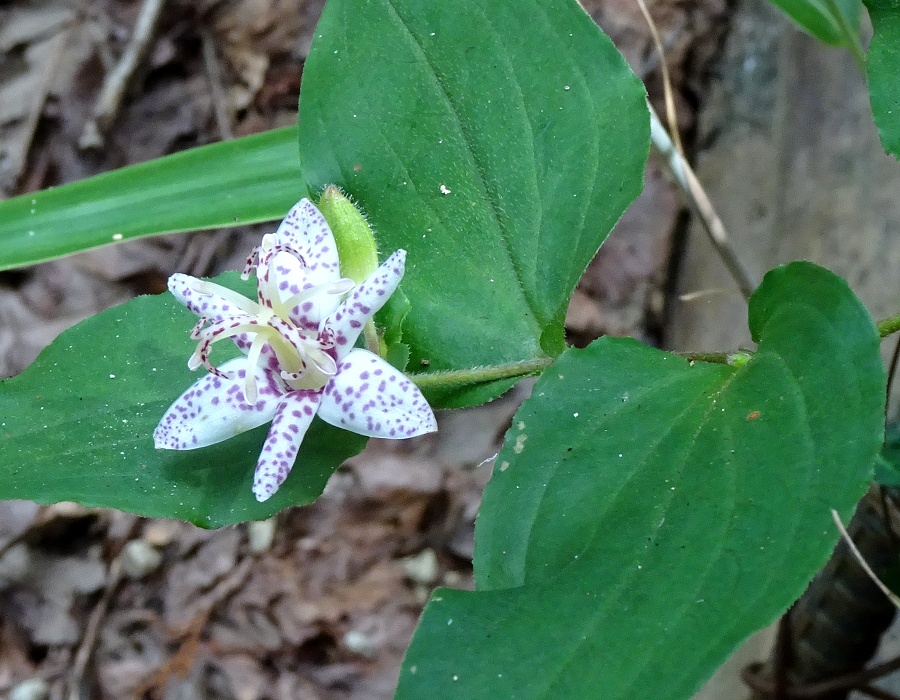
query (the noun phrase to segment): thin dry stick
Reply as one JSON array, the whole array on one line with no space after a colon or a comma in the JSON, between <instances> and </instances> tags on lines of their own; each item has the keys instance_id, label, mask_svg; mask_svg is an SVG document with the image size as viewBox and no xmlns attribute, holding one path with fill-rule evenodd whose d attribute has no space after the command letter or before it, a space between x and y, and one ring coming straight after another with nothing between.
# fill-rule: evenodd
<instances>
[{"instance_id":1,"label":"thin dry stick","mask_svg":"<svg viewBox=\"0 0 900 700\"><path fill-rule=\"evenodd\" d=\"M884 584L871 568L860 552L847 531L836 510L831 509L832 516L841 534L857 561L869 577L895 606L900 610L900 598Z\"/></svg>"},{"instance_id":2,"label":"thin dry stick","mask_svg":"<svg viewBox=\"0 0 900 700\"><path fill-rule=\"evenodd\" d=\"M665 107L669 128L676 150L684 158L684 150L681 143L674 98L668 66L663 45L655 23L650 14L644 0L636 0L648 26L659 58L662 75Z\"/></svg>"},{"instance_id":3,"label":"thin dry stick","mask_svg":"<svg viewBox=\"0 0 900 700\"><path fill-rule=\"evenodd\" d=\"M234 138L231 123L231 116L224 87L214 39L207 30L201 31L202 53L212 100L214 113L221 140L230 140Z\"/></svg>"},{"instance_id":4,"label":"thin dry stick","mask_svg":"<svg viewBox=\"0 0 900 700\"><path fill-rule=\"evenodd\" d=\"M678 300L684 302L692 302L705 297L723 295L730 295L734 293L734 288L711 288L709 289L705 289L693 291L678 295Z\"/></svg>"},{"instance_id":5,"label":"thin dry stick","mask_svg":"<svg viewBox=\"0 0 900 700\"><path fill-rule=\"evenodd\" d=\"M95 646L101 625L107 614L111 601L121 582L123 573L123 563L122 548L136 533L141 521L137 516L131 516L131 521L127 527L125 536L120 540L117 550L109 566L107 583L100 600L91 612L85 632L72 664L72 670L69 676L65 696L69 700L78 700L82 697L81 688L83 678Z\"/></svg>"},{"instance_id":6,"label":"thin dry stick","mask_svg":"<svg viewBox=\"0 0 900 700\"><path fill-rule=\"evenodd\" d=\"M91 117L85 125L78 144L82 148L101 147L105 141L103 135L117 115L129 82L149 47L159 18L166 0L145 0L142 6L130 39L119 61L107 75Z\"/></svg>"},{"instance_id":7,"label":"thin dry stick","mask_svg":"<svg viewBox=\"0 0 900 700\"><path fill-rule=\"evenodd\" d=\"M725 227L700 183L687 161L680 140L674 98L662 41L644 0L636 0L648 25L660 60L667 116L672 136L667 133L651 104L647 103L651 116L651 140L659 152L665 156L669 168L686 197L695 215L699 217L714 247L735 280L744 297L749 298L756 286L748 272L741 264L729 241Z\"/></svg>"},{"instance_id":8,"label":"thin dry stick","mask_svg":"<svg viewBox=\"0 0 900 700\"><path fill-rule=\"evenodd\" d=\"M15 159L8 169L11 174L13 186L18 181L25 166L40 116L56 75L56 71L72 30L74 20L69 20L50 41L52 44L46 69L37 84L32 91L33 97L33 103L25 123L23 147L16 152Z\"/></svg>"},{"instance_id":9,"label":"thin dry stick","mask_svg":"<svg viewBox=\"0 0 900 700\"><path fill-rule=\"evenodd\" d=\"M735 280L744 298L749 298L756 286L751 276L742 265L730 243L725 227L692 169L675 147L654 109L648 103L651 119L651 140L656 149L666 158L666 162L677 183L685 195L692 210L699 219L713 246Z\"/></svg>"}]
</instances>

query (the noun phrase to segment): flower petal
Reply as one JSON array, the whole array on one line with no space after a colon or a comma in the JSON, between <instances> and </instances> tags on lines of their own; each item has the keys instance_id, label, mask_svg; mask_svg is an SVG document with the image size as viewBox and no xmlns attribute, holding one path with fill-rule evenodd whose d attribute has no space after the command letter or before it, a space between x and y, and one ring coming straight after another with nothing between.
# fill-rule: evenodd
<instances>
[{"instance_id":1,"label":"flower petal","mask_svg":"<svg viewBox=\"0 0 900 700\"><path fill-rule=\"evenodd\" d=\"M220 442L270 421L285 390L282 383L275 373L256 367L257 401L252 406L245 403L244 397L246 358L235 358L220 367L223 372L233 371L234 377L230 379L208 374L197 381L166 411L154 432L154 442L157 449L189 450L203 447Z\"/></svg>"},{"instance_id":2,"label":"flower petal","mask_svg":"<svg viewBox=\"0 0 900 700\"><path fill-rule=\"evenodd\" d=\"M340 278L339 274L323 279L323 273L309 270L296 257L280 251L272 260L279 299L284 303L300 293L319 285L334 285ZM335 311L341 302L342 294L321 292L293 306L290 310L290 318L301 330L318 331L321 320Z\"/></svg>"},{"instance_id":3,"label":"flower petal","mask_svg":"<svg viewBox=\"0 0 900 700\"><path fill-rule=\"evenodd\" d=\"M168 287L173 296L195 314L207 320L209 324L219 323L234 317L259 314L259 306L256 302L220 285L184 274L176 273L169 277ZM231 337L236 346L246 353L251 343L251 338L245 333Z\"/></svg>"},{"instance_id":4,"label":"flower petal","mask_svg":"<svg viewBox=\"0 0 900 700\"><path fill-rule=\"evenodd\" d=\"M393 254L355 290L326 321L326 326L333 331L339 357L343 357L352 349L366 322L384 305L400 283L404 273L406 252L401 249Z\"/></svg>"},{"instance_id":5,"label":"flower petal","mask_svg":"<svg viewBox=\"0 0 900 700\"><path fill-rule=\"evenodd\" d=\"M274 494L287 477L294 464L300 446L318 408L321 393L310 389L287 393L279 405L256 467L252 490L258 501L265 501Z\"/></svg>"},{"instance_id":6,"label":"flower petal","mask_svg":"<svg viewBox=\"0 0 900 700\"><path fill-rule=\"evenodd\" d=\"M333 235L325 219L319 211L308 199L304 198L293 207L282 222L275 234L279 243L284 244L297 251L303 258L305 265L309 283L315 285L336 280L340 277L340 267L337 249Z\"/></svg>"},{"instance_id":7,"label":"flower petal","mask_svg":"<svg viewBox=\"0 0 900 700\"><path fill-rule=\"evenodd\" d=\"M331 424L370 437L401 439L436 431L437 425L433 412L418 388L405 376L380 357L366 350L354 348L339 365L337 375L325 386L318 417Z\"/></svg>"},{"instance_id":8,"label":"flower petal","mask_svg":"<svg viewBox=\"0 0 900 700\"><path fill-rule=\"evenodd\" d=\"M255 301L246 298L239 294L220 285L184 274L176 273L169 277L168 288L177 300L198 316L208 319L210 323L216 323L235 316L257 313L259 307Z\"/></svg>"}]
</instances>

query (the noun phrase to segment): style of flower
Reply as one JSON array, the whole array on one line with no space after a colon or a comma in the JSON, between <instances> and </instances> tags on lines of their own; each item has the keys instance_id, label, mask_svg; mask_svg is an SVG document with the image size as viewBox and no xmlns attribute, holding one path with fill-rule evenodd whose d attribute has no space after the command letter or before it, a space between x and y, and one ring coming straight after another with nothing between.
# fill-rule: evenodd
<instances>
[{"instance_id":1,"label":"style of flower","mask_svg":"<svg viewBox=\"0 0 900 700\"><path fill-rule=\"evenodd\" d=\"M316 414L327 423L370 437L401 439L436 431L437 427L433 412L414 383L378 355L354 346L363 328L396 289L404 273L405 250L395 252L359 286L340 276L340 263L333 235L322 214L305 198L291 210L275 234L266 234L247 262L244 278L255 268L258 282L258 303L214 283L181 274L172 275L167 286L175 297L201 319L190 334L199 344L187 364L192 370L202 366L209 371L167 409L153 435L157 449L189 450L214 444L271 421L271 426L256 467L252 491L260 502L272 496L288 476L307 430ZM216 367L209 361L211 344L229 337L245 355Z\"/></svg>"}]
</instances>

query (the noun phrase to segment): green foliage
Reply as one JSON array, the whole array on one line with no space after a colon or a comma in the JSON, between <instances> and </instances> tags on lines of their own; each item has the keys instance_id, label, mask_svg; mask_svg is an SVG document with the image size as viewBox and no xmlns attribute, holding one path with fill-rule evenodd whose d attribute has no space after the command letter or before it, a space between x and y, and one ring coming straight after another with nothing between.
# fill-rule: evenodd
<instances>
[{"instance_id":1,"label":"green foliage","mask_svg":"<svg viewBox=\"0 0 900 700\"><path fill-rule=\"evenodd\" d=\"M44 503L70 499L88 506L112 507L148 516L180 518L208 528L267 517L287 506L311 502L320 494L329 476L340 463L362 449L365 439L315 420L303 444L292 474L274 497L260 505L251 493L253 471L268 425L202 450L179 452L154 449L152 433L165 409L199 377L185 366L195 344L187 334L197 318L169 296L143 297L95 316L59 336L23 374L0 383L0 499L24 498ZM232 273L215 280L246 294L254 290ZM215 359L227 360L227 352Z\"/></svg>"},{"instance_id":2,"label":"green foliage","mask_svg":"<svg viewBox=\"0 0 900 700\"><path fill-rule=\"evenodd\" d=\"M334 181L366 205L383 251L407 248L409 261L402 292L380 317L391 359L399 365L442 370L526 360L563 350L562 324L568 296L585 266L641 184L649 128L643 88L609 41L571 0L544 2L465 0L450 13L423 4L330 0L304 74L300 146L313 190ZM360 437L337 433L316 421L290 478L272 501L257 505L248 487L265 427L195 452L154 451L151 434L164 409L197 378L184 367L192 347L187 334L195 319L167 296L136 300L90 320L59 338L25 374L0 385L0 421L7 437L0 445L0 498L28 498L44 502L66 499L215 526L266 516L287 505L312 501L333 469L365 443ZM283 214L306 190L299 177L293 130L282 130L176 155L4 204L0 235L8 239L6 266L22 264L137 235L266 219ZM515 380L506 380L482 389L432 391L428 397L440 406L474 403L498 394ZM469 45L479 54L460 60ZM546 20L534 26L535 12Z\"/></svg>"},{"instance_id":3,"label":"green foliage","mask_svg":"<svg viewBox=\"0 0 900 700\"><path fill-rule=\"evenodd\" d=\"M411 350L409 371L434 371L518 362L563 351L563 320L571 290L617 219L640 190L649 134L644 88L611 43L573 0L460 0L451 7L417 0L328 0L306 67L300 103L300 149L305 177L312 192L334 182L363 207L384 251L407 248L410 260L402 287L412 303L403 334ZM504 380L488 387L442 396L442 405L466 406L495 396L512 383Z\"/></svg>"},{"instance_id":4,"label":"green foliage","mask_svg":"<svg viewBox=\"0 0 900 700\"><path fill-rule=\"evenodd\" d=\"M516 416L484 496L476 531L476 592L437 590L421 621L401 675L399 698L579 698L680 700L687 698L744 637L775 619L796 597L831 551L837 536L828 511L835 507L846 519L865 490L882 440L885 374L879 353L879 335L867 312L841 279L809 263L797 263L771 271L751 300L749 323L759 349L743 367L692 363L627 340L603 338L584 350L568 350L542 377Z\"/></svg>"},{"instance_id":5,"label":"green foliage","mask_svg":"<svg viewBox=\"0 0 900 700\"><path fill-rule=\"evenodd\" d=\"M866 4L870 14L875 33L869 48L867 63L867 71L873 116L878 127L885 150L900 159L900 0L867 0Z\"/></svg>"},{"instance_id":6,"label":"green foliage","mask_svg":"<svg viewBox=\"0 0 900 700\"><path fill-rule=\"evenodd\" d=\"M859 37L862 0L770 0L804 30L825 43L843 46L857 53L861 51Z\"/></svg>"},{"instance_id":7,"label":"green foliage","mask_svg":"<svg viewBox=\"0 0 900 700\"><path fill-rule=\"evenodd\" d=\"M835 543L830 508L848 517L876 467L881 481L898 484L896 434L882 448L884 380L877 328L843 281L815 265L799 262L770 272L750 301L749 325L759 350L721 365L689 362L628 340L603 338L584 350L565 350L563 324L571 290L615 222L639 191L648 147L648 118L643 87L609 41L573 0L460 0L451 7L419 0L328 0L305 70L299 126L199 149L0 204L0 270L138 236L280 218L298 198L336 183L364 208L383 255L407 249L407 273L397 293L375 319L389 360L414 372L435 407L460 407L488 400L512 385L517 367L538 371L552 362L515 418L483 501L477 528L477 592L437 591L426 611L401 675L400 698L686 698L742 639L777 616L801 591ZM187 520L209 527L267 517L281 508L314 500L338 464L361 449L366 439L314 421L290 477L272 499L260 504L251 493L253 470L267 425L201 451L155 451L151 433L165 410L198 377L187 369L193 315L165 296L140 298L88 320L60 336L24 374L0 384L0 498L65 500ZM900 0L869 0L875 33L868 64L873 109L887 150L900 154ZM812 34L859 54L859 0L772 0ZM337 228L370 236L364 220L342 200L325 213ZM252 297L253 288L230 273L217 281ZM360 279L376 262L372 250L351 274Z\"/></svg>"},{"instance_id":8,"label":"green foliage","mask_svg":"<svg viewBox=\"0 0 900 700\"><path fill-rule=\"evenodd\" d=\"M0 202L0 270L32 264L123 240L149 235L239 225L280 218L305 194L296 151L296 128L285 128L187 151L107 173L82 181Z\"/></svg>"}]
</instances>

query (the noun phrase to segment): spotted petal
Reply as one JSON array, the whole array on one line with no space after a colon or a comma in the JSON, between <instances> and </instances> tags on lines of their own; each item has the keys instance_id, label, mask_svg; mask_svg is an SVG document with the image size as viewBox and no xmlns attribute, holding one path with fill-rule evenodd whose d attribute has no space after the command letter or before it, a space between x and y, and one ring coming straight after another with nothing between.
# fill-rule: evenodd
<instances>
[{"instance_id":1,"label":"spotted petal","mask_svg":"<svg viewBox=\"0 0 900 700\"><path fill-rule=\"evenodd\" d=\"M294 464L300 446L319 405L320 392L311 390L293 391L285 395L277 410L257 464L252 490L258 501L265 501L274 494L287 477Z\"/></svg>"},{"instance_id":2,"label":"spotted petal","mask_svg":"<svg viewBox=\"0 0 900 700\"><path fill-rule=\"evenodd\" d=\"M247 313L254 313L258 308L256 302L222 286L184 274L177 273L172 275L168 281L168 288L175 298L195 314L208 319L210 323L216 323L228 318Z\"/></svg>"},{"instance_id":3,"label":"spotted petal","mask_svg":"<svg viewBox=\"0 0 900 700\"><path fill-rule=\"evenodd\" d=\"M166 411L154 432L154 441L157 449L185 450L199 448L220 442L270 421L273 416L285 390L282 383L275 373L256 366L257 400L253 405L247 405L244 396L246 359L235 358L220 367L225 372L233 372L233 378L229 379L207 374L196 382Z\"/></svg>"},{"instance_id":4,"label":"spotted petal","mask_svg":"<svg viewBox=\"0 0 900 700\"><path fill-rule=\"evenodd\" d=\"M382 308L399 284L404 274L406 251L398 250L392 255L362 283L353 292L326 321L326 326L333 331L340 358L352 349L365 324L376 312Z\"/></svg>"},{"instance_id":5,"label":"spotted petal","mask_svg":"<svg viewBox=\"0 0 900 700\"><path fill-rule=\"evenodd\" d=\"M272 263L277 280L277 294L283 303L311 288L318 286L321 291L299 301L289 309L292 322L302 329L309 331L317 331L322 320L334 312L341 303L342 294L337 291L342 288L337 282L340 276L323 280L323 273L304 269L302 262L292 255L285 253L279 253L273 258ZM321 285L328 285L335 289L330 292L328 287L322 289Z\"/></svg>"},{"instance_id":6,"label":"spotted petal","mask_svg":"<svg viewBox=\"0 0 900 700\"><path fill-rule=\"evenodd\" d=\"M304 198L293 207L282 222L275 235L279 243L287 245L301 255L305 264L309 283L315 285L334 281L340 278L340 267L337 249L333 235L326 221L320 212L308 199Z\"/></svg>"},{"instance_id":7,"label":"spotted petal","mask_svg":"<svg viewBox=\"0 0 900 700\"><path fill-rule=\"evenodd\" d=\"M324 388L318 417L332 425L370 437L401 439L436 431L437 425L433 412L418 388L405 376L380 357L366 350L354 348L339 365L337 374Z\"/></svg>"}]
</instances>

